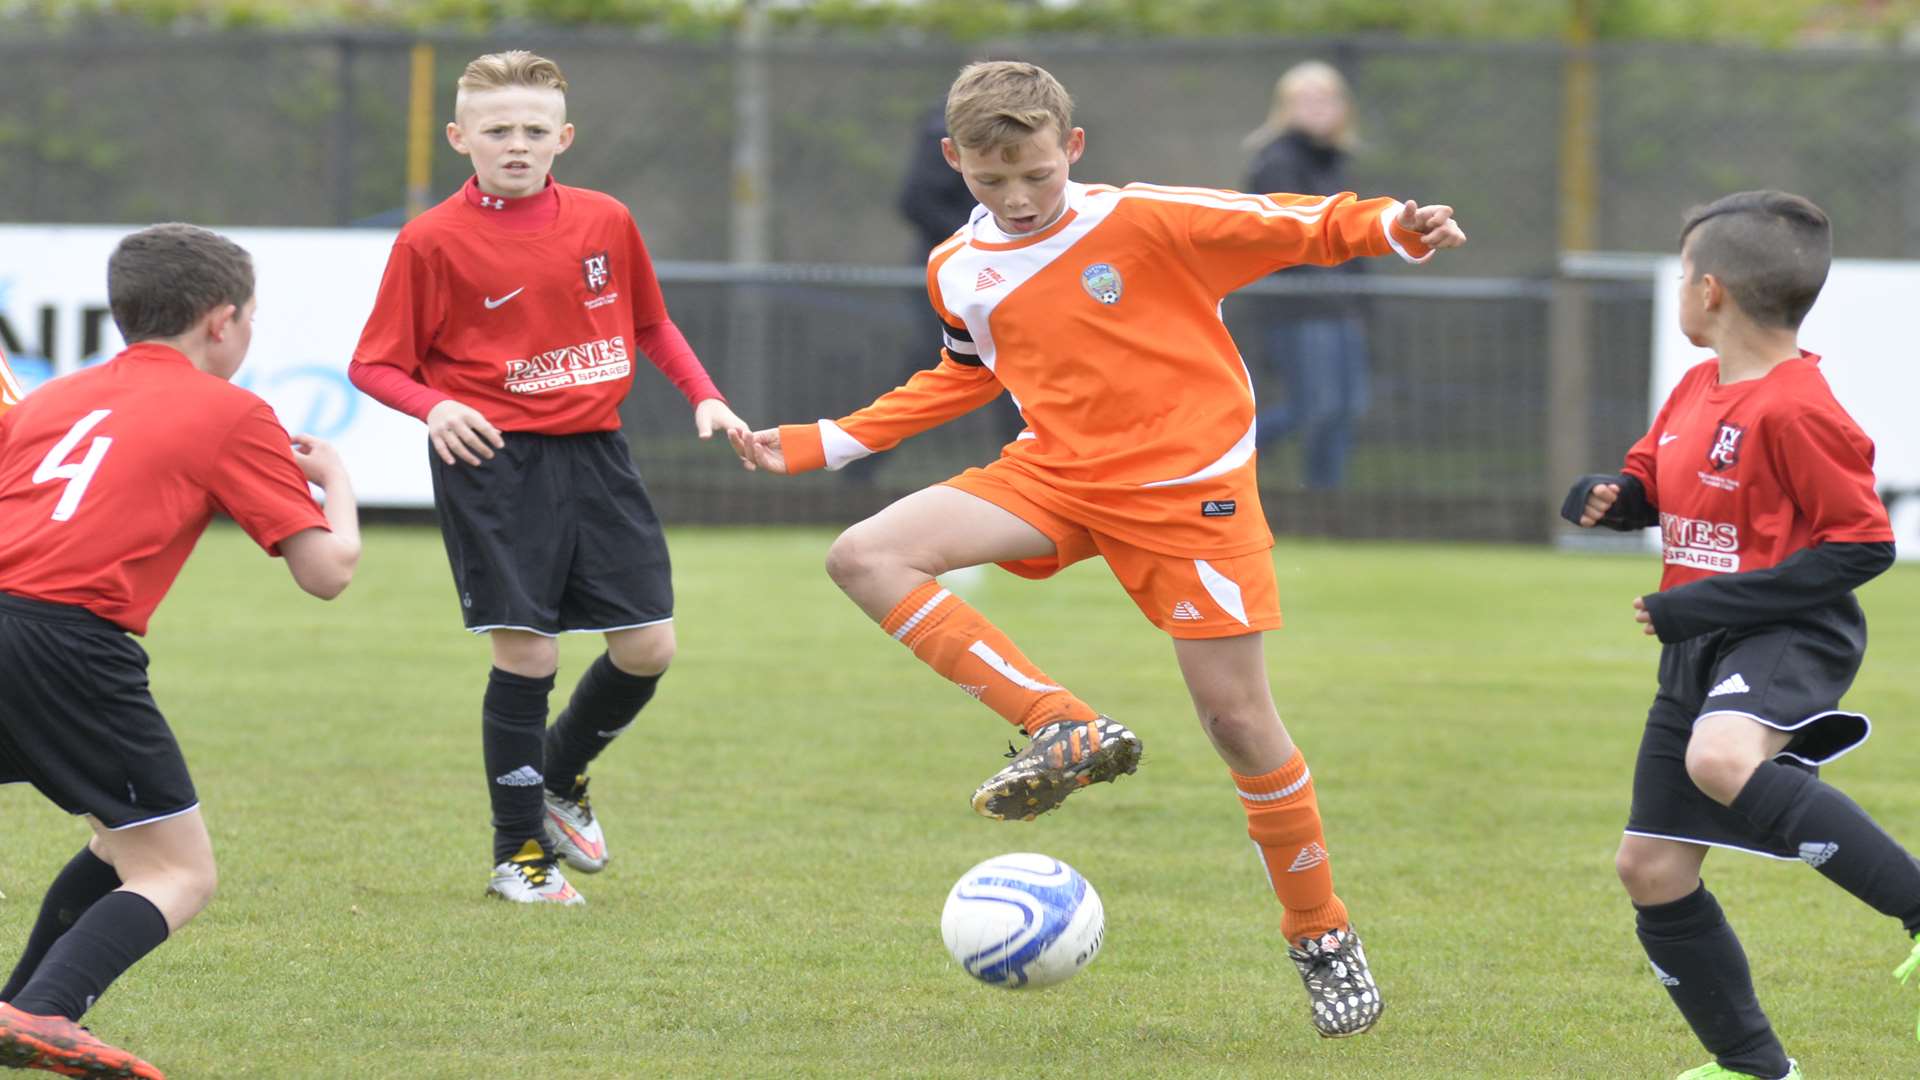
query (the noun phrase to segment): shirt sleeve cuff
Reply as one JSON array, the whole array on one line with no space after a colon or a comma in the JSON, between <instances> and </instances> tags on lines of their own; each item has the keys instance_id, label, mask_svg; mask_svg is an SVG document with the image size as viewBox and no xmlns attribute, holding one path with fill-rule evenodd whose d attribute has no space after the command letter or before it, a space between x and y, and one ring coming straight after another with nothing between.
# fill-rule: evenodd
<instances>
[{"instance_id":1,"label":"shirt sleeve cuff","mask_svg":"<svg viewBox=\"0 0 1920 1080\"><path fill-rule=\"evenodd\" d=\"M1426 261L1432 256L1432 249L1422 242L1418 233L1401 227L1396 221L1404 204L1397 201L1384 208L1380 220L1388 245L1407 262L1418 264Z\"/></svg>"},{"instance_id":2,"label":"shirt sleeve cuff","mask_svg":"<svg viewBox=\"0 0 1920 1080\"><path fill-rule=\"evenodd\" d=\"M790 474L819 470L826 467L826 457L821 429L817 424L781 425L779 429L781 450Z\"/></svg>"}]
</instances>

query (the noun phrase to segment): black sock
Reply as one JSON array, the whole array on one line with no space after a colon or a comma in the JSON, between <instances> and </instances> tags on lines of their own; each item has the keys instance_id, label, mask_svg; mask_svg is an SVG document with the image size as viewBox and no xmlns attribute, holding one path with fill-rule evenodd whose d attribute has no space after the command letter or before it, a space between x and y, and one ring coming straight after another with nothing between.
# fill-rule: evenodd
<instances>
[{"instance_id":1,"label":"black sock","mask_svg":"<svg viewBox=\"0 0 1920 1080\"><path fill-rule=\"evenodd\" d=\"M1770 761L1762 763L1730 805L1765 837L1788 846L1823 875L1876 910L1901 921L1909 935L1920 932L1920 864L1845 794L1801 769Z\"/></svg>"},{"instance_id":2,"label":"black sock","mask_svg":"<svg viewBox=\"0 0 1920 1080\"><path fill-rule=\"evenodd\" d=\"M652 697L661 675L639 676L621 671L605 652L585 671L573 692L569 704L545 735L546 786L558 795L569 796L579 775L584 774L589 764L627 727Z\"/></svg>"},{"instance_id":3,"label":"black sock","mask_svg":"<svg viewBox=\"0 0 1920 1080\"><path fill-rule=\"evenodd\" d=\"M1746 955L1716 900L1703 884L1683 899L1645 907L1636 905L1636 933L1661 982L1703 1045L1723 1067L1758 1077L1783 1077L1790 1068L1789 1060L1755 996Z\"/></svg>"},{"instance_id":4,"label":"black sock","mask_svg":"<svg viewBox=\"0 0 1920 1080\"><path fill-rule=\"evenodd\" d=\"M165 918L148 898L120 889L100 898L48 949L36 972L10 1004L19 1011L42 1016L61 1016L77 1021L114 980L169 936Z\"/></svg>"},{"instance_id":5,"label":"black sock","mask_svg":"<svg viewBox=\"0 0 1920 1080\"><path fill-rule=\"evenodd\" d=\"M496 667L491 670L483 704L483 754L487 772L494 833L494 862L503 862L522 852L530 840L546 851L542 795L543 735L546 724L547 702L555 681L552 675L539 678L523 677Z\"/></svg>"},{"instance_id":6,"label":"black sock","mask_svg":"<svg viewBox=\"0 0 1920 1080\"><path fill-rule=\"evenodd\" d=\"M66 865L49 886L22 955L5 985L0 988L0 1002L10 1002L29 980L50 947L98 900L122 884L116 870L84 846Z\"/></svg>"}]
</instances>

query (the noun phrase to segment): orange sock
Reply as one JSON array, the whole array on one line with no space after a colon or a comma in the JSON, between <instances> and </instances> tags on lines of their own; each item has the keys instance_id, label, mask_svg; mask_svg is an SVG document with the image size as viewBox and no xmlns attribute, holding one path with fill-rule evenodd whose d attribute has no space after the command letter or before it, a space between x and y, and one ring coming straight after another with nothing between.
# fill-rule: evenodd
<instances>
[{"instance_id":1,"label":"orange sock","mask_svg":"<svg viewBox=\"0 0 1920 1080\"><path fill-rule=\"evenodd\" d=\"M1232 772L1248 821L1248 832L1258 848L1272 887L1283 907L1282 932L1289 944L1349 925L1347 909L1333 891L1332 874L1314 789L1304 758L1297 749L1289 761L1270 773L1251 777Z\"/></svg>"},{"instance_id":2,"label":"orange sock","mask_svg":"<svg viewBox=\"0 0 1920 1080\"><path fill-rule=\"evenodd\" d=\"M882 628L911 649L918 658L1010 722L1031 733L1055 719L1092 720L1099 714L1034 666L1005 635L969 605L934 581L928 581L908 594L882 621Z\"/></svg>"}]
</instances>

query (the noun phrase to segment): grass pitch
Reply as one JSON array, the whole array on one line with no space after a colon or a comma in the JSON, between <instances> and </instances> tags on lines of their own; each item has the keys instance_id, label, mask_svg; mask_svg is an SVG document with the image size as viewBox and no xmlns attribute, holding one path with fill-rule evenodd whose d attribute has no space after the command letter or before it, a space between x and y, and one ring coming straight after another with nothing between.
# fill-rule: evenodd
<instances>
[{"instance_id":1,"label":"grass pitch","mask_svg":"<svg viewBox=\"0 0 1920 1080\"><path fill-rule=\"evenodd\" d=\"M1654 585L1655 560L1522 548L1284 543L1275 553L1289 627L1267 639L1276 697L1317 778L1340 890L1355 913L1389 1006L1375 1033L1335 1043L1314 1036L1232 788L1194 720L1165 638L1145 623L1098 562L1037 584L992 571L959 587L1053 675L1143 735L1142 770L1035 823L990 823L969 813L967 796L999 763L1010 728L923 668L838 595L819 568L830 533L765 529L674 531L680 656L653 705L595 769L595 794L615 856L604 874L578 877L585 909L525 910L483 900L490 840L477 729L487 648L462 632L437 534L421 529L370 529L360 578L338 603L310 602L234 529L211 531L153 625L153 686L192 763L223 872L222 891L209 910L109 991L88 1022L176 1077L976 1077L993 1076L1420 1078L1668 1077L1705 1059L1644 964L1611 863L1658 647L1631 623L1630 599ZM1705 873L1749 947L1762 1000L1810 1078L1920 1074L1914 1024L1920 993L1888 976L1906 950L1898 930L1803 866L1717 853ZM1101 958L1063 987L1013 993L973 983L949 960L938 938L938 912L951 881L980 858L1011 850L1041 850L1075 864L1102 893L1110 928ZM1901 566L1864 590L1874 646L1849 703L1879 720L1875 739L1826 773L1911 845L1920 846L1920 569ZM21 785L0 789L0 962L11 963L51 875L83 840L85 830ZM555 705L599 647L595 639L567 639Z\"/></svg>"}]
</instances>

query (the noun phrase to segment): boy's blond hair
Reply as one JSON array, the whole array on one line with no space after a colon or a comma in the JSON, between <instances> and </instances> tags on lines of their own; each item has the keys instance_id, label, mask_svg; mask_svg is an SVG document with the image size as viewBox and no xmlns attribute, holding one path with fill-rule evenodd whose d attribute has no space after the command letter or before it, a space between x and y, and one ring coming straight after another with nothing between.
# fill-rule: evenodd
<instances>
[{"instance_id":1,"label":"boy's blond hair","mask_svg":"<svg viewBox=\"0 0 1920 1080\"><path fill-rule=\"evenodd\" d=\"M1060 82L1044 69L1029 63L1013 61L982 61L965 66L952 85L948 94L945 115L949 135L958 146L974 152L1020 143L1051 123L1063 145L1071 129L1072 99Z\"/></svg>"},{"instance_id":2,"label":"boy's blond hair","mask_svg":"<svg viewBox=\"0 0 1920 1080\"><path fill-rule=\"evenodd\" d=\"M504 52L482 55L469 63L456 83L456 114L466 94L515 87L558 90L563 96L569 87L558 65L553 61L525 50L512 50Z\"/></svg>"}]
</instances>

